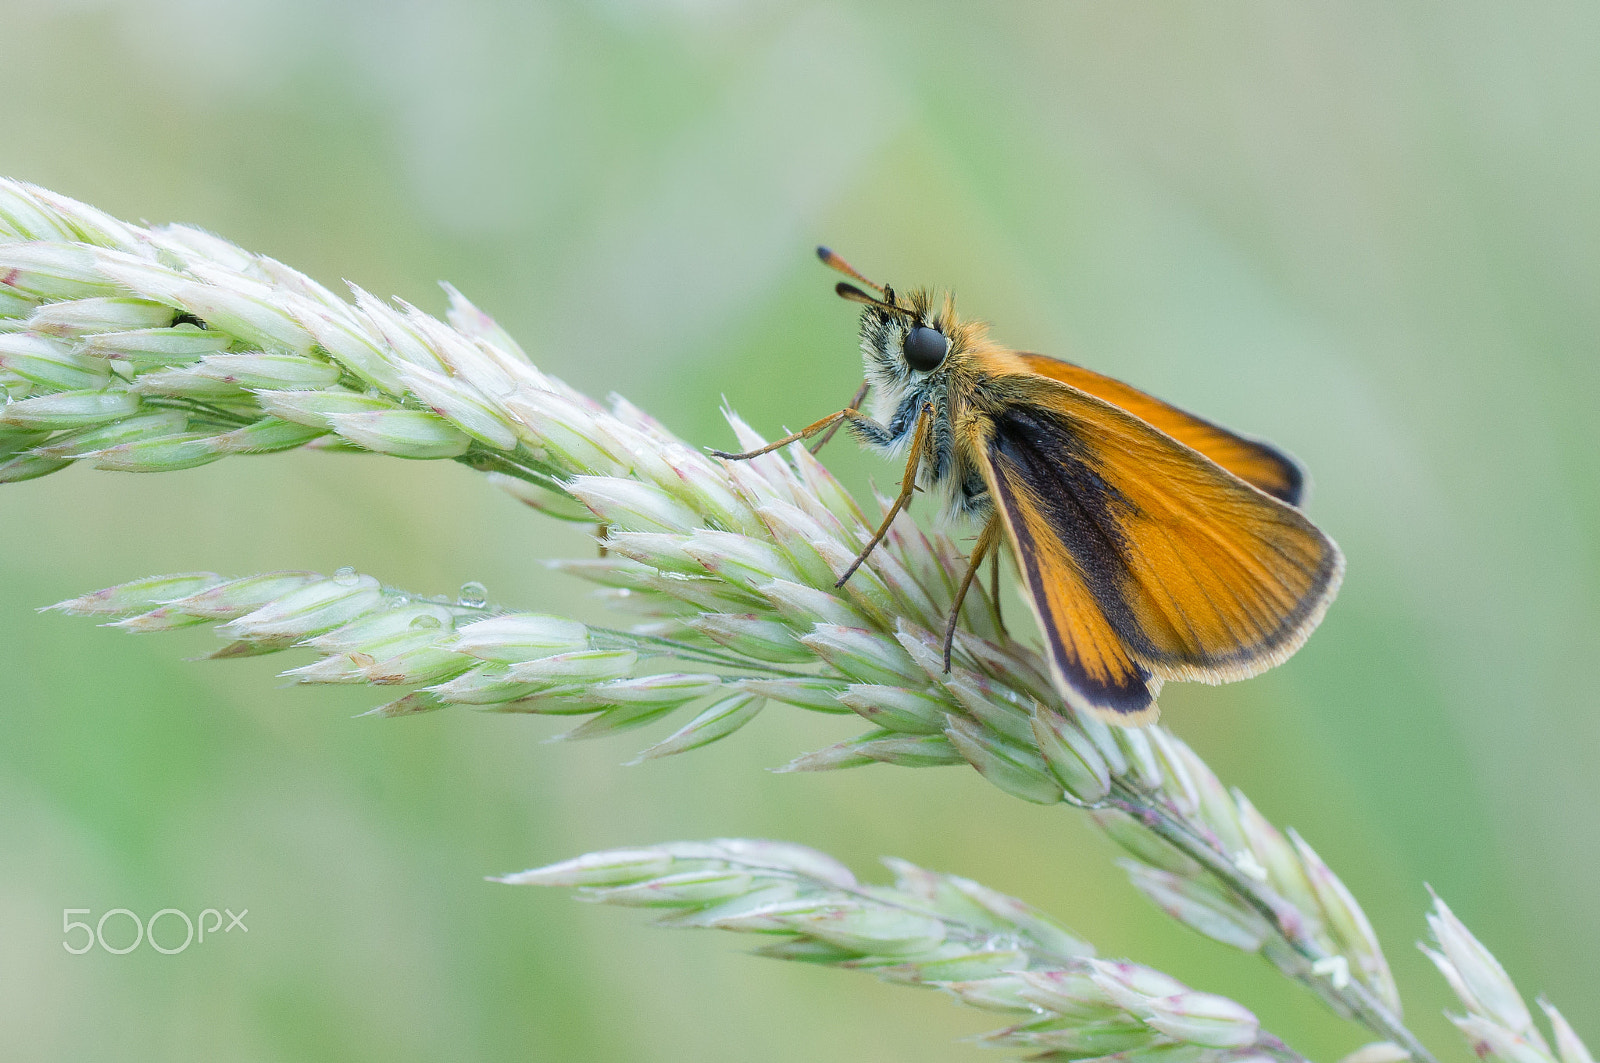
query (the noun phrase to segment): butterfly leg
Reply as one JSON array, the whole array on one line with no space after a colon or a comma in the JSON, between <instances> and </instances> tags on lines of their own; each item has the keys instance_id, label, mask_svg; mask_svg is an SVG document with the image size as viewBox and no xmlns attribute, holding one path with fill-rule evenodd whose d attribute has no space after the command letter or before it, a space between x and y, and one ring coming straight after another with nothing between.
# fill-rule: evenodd
<instances>
[{"instance_id":1,"label":"butterfly leg","mask_svg":"<svg viewBox=\"0 0 1600 1063\"><path fill-rule=\"evenodd\" d=\"M748 452L732 453L713 449L709 451L712 456L728 460L748 460L772 452L799 440L808 439L821 432L836 427L842 420L863 421L874 424L870 418L852 406L831 414L796 432L791 433L763 447Z\"/></svg>"},{"instance_id":2,"label":"butterfly leg","mask_svg":"<svg viewBox=\"0 0 1600 1063\"><path fill-rule=\"evenodd\" d=\"M910 448L910 455L901 484L901 490L884 519L866 546L837 581L835 587L842 587L882 540L898 514L909 502L916 488L916 479L933 414L933 405L925 402L920 412Z\"/></svg>"},{"instance_id":3,"label":"butterfly leg","mask_svg":"<svg viewBox=\"0 0 1600 1063\"><path fill-rule=\"evenodd\" d=\"M990 595L997 626L1002 637L1008 635L1001 612L1000 585L1001 551L996 550L990 555L991 567L991 582Z\"/></svg>"},{"instance_id":4,"label":"butterfly leg","mask_svg":"<svg viewBox=\"0 0 1600 1063\"><path fill-rule=\"evenodd\" d=\"M997 542L1000 530L999 516L993 516L981 532L970 556L967 570L959 587L952 606L946 628L943 646L943 664L946 674L950 671L953 640L963 602L985 557Z\"/></svg>"},{"instance_id":5,"label":"butterfly leg","mask_svg":"<svg viewBox=\"0 0 1600 1063\"><path fill-rule=\"evenodd\" d=\"M870 388L870 382L865 379L853 397L847 405L847 409L858 410L865 398ZM827 428L822 437L811 449L812 454L816 454L833 438L843 420L836 422Z\"/></svg>"}]
</instances>

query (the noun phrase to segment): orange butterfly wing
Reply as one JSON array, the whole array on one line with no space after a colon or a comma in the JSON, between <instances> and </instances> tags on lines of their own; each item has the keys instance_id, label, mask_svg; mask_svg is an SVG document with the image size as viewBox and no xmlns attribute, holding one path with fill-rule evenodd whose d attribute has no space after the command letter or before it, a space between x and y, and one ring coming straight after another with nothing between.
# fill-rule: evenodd
<instances>
[{"instance_id":1,"label":"orange butterfly wing","mask_svg":"<svg viewBox=\"0 0 1600 1063\"><path fill-rule=\"evenodd\" d=\"M1249 677L1285 659L1309 637L1336 592L1344 562L1336 545L1294 508L1241 480L1212 460L1117 406L1070 386L1037 377L1007 379L1023 391L1021 400L964 415L962 428L1006 527L1060 684L1070 703L1120 722L1146 722L1155 715L1154 694L1162 678L1220 682Z\"/></svg>"},{"instance_id":2,"label":"orange butterfly wing","mask_svg":"<svg viewBox=\"0 0 1600 1063\"><path fill-rule=\"evenodd\" d=\"M1207 457L1240 478L1290 505L1299 506L1304 497L1305 473L1296 460L1266 442L1242 436L1171 405L1115 379L1065 361L1032 352L1016 352L1029 370L1087 392L1128 412Z\"/></svg>"}]
</instances>

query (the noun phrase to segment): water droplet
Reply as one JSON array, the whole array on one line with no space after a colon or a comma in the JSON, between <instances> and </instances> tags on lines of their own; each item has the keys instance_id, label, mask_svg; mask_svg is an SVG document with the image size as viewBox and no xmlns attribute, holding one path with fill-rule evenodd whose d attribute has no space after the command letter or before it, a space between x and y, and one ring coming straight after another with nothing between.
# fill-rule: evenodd
<instances>
[{"instance_id":1,"label":"water droplet","mask_svg":"<svg viewBox=\"0 0 1600 1063\"><path fill-rule=\"evenodd\" d=\"M343 586L352 586L359 582L359 576L353 566L342 566L335 571L333 575L333 580Z\"/></svg>"},{"instance_id":2,"label":"water droplet","mask_svg":"<svg viewBox=\"0 0 1600 1063\"><path fill-rule=\"evenodd\" d=\"M462 607L475 608L482 608L487 602L487 590L483 583L476 581L469 581L462 584L458 591L457 604Z\"/></svg>"},{"instance_id":3,"label":"water droplet","mask_svg":"<svg viewBox=\"0 0 1600 1063\"><path fill-rule=\"evenodd\" d=\"M431 614L421 614L412 619L409 626L414 629L437 629L441 627L442 623L439 617Z\"/></svg>"}]
</instances>

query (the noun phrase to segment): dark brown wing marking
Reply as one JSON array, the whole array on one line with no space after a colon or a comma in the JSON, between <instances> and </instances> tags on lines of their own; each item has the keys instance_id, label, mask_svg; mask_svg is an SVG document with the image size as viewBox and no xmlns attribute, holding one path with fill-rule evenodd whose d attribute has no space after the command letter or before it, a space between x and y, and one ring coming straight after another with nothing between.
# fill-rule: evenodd
<instances>
[{"instance_id":1,"label":"dark brown wing marking","mask_svg":"<svg viewBox=\"0 0 1600 1063\"><path fill-rule=\"evenodd\" d=\"M1337 589L1344 563L1337 547L1297 510L1253 487L1201 454L1121 409L1073 387L1032 377L1026 402L1008 404L987 417L980 452L985 480L1005 521L1063 689L1102 715L1124 718L1153 710L1152 678L1223 682L1256 674L1291 655L1313 630Z\"/></svg>"}]
</instances>

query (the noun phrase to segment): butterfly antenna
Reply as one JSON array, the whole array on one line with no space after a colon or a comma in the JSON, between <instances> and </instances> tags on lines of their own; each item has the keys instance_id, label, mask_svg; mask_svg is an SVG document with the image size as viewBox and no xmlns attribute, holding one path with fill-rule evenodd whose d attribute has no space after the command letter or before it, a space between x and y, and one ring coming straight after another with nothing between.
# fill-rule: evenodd
<instances>
[{"instance_id":1,"label":"butterfly antenna","mask_svg":"<svg viewBox=\"0 0 1600 1063\"><path fill-rule=\"evenodd\" d=\"M836 294L847 300L875 307L887 312L909 316L913 316L914 312L908 308L879 299L846 282L839 282L835 288Z\"/></svg>"},{"instance_id":2,"label":"butterfly antenna","mask_svg":"<svg viewBox=\"0 0 1600 1063\"><path fill-rule=\"evenodd\" d=\"M825 246L819 246L816 250L818 258L827 266L865 285L881 294L887 294L887 288L868 279L842 258L829 248Z\"/></svg>"},{"instance_id":3,"label":"butterfly antenna","mask_svg":"<svg viewBox=\"0 0 1600 1063\"><path fill-rule=\"evenodd\" d=\"M854 302L881 307L887 306L881 300L846 282L839 282L834 289L841 298Z\"/></svg>"}]
</instances>

